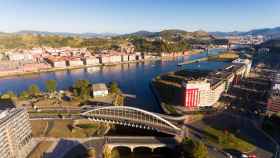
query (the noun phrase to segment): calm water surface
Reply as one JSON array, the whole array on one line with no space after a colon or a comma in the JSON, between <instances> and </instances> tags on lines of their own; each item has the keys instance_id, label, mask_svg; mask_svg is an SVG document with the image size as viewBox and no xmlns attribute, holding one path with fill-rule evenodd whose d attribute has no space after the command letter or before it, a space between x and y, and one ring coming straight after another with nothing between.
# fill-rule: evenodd
<instances>
[{"instance_id":1,"label":"calm water surface","mask_svg":"<svg viewBox=\"0 0 280 158\"><path fill-rule=\"evenodd\" d=\"M131 106L137 106L137 107L152 111L159 112L160 109L151 91L149 84L152 78L162 73L166 73L167 72L185 68L190 69L198 68L199 69L207 69L211 70L223 67L226 64L223 62L204 62L186 65L181 67L177 67L177 63L184 61L204 57L206 56L206 52L201 54L198 54L187 57L182 57L169 61L155 61L140 63L134 63L118 65L117 66L97 67L82 69L44 73L31 75L10 77L0 79L0 93L8 91L12 91L18 94L22 91L27 89L32 83L38 85L41 90L45 90L45 81L52 79L57 81L59 90L63 90L68 88L74 84L76 80L82 79L86 79L93 83L98 83L103 82L107 83L112 81L116 81L119 85L123 92L136 95L136 98ZM220 49L216 49L209 51L209 54L215 54L221 51Z\"/></svg>"}]
</instances>

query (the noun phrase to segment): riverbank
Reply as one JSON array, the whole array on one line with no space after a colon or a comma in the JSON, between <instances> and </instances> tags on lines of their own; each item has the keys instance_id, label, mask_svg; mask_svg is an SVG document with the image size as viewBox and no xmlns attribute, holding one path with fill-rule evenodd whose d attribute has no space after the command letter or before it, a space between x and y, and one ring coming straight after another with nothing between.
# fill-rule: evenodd
<instances>
[{"instance_id":1,"label":"riverbank","mask_svg":"<svg viewBox=\"0 0 280 158\"><path fill-rule=\"evenodd\" d=\"M181 63L178 63L178 66L182 66L188 64L197 63L205 61L216 61L223 62L232 61L240 57L239 56L236 52L230 52L224 51L226 52L223 52L219 54L213 55L197 59L189 60L190 61L185 61Z\"/></svg>"},{"instance_id":2,"label":"riverbank","mask_svg":"<svg viewBox=\"0 0 280 158\"><path fill-rule=\"evenodd\" d=\"M163 57L157 56L153 56L152 58L139 60L122 62L114 63L99 64L93 65L89 65L73 66L69 66L61 68L53 68L55 67L50 68L37 70L31 71L14 72L10 72L3 73L5 72L0 73L0 78L10 77L17 76L21 76L37 74L51 72L62 71L78 69L81 69L94 67L113 66L125 64L134 63L141 63L149 61L165 61L174 60L174 58L189 56L197 54L203 53L203 51L190 51L189 54L185 55L171 56L161 56Z\"/></svg>"},{"instance_id":3,"label":"riverbank","mask_svg":"<svg viewBox=\"0 0 280 158\"><path fill-rule=\"evenodd\" d=\"M10 77L17 76L21 76L37 74L51 72L64 71L69 70L80 69L96 67L110 66L114 66L122 64L137 63L142 63L148 61L154 61L161 60L161 58L153 58L155 59L141 60L133 61L117 63L100 64L94 65L87 65L75 66L71 66L60 68L53 68L45 69L34 71L19 72L13 73L0 74L0 78Z\"/></svg>"}]
</instances>

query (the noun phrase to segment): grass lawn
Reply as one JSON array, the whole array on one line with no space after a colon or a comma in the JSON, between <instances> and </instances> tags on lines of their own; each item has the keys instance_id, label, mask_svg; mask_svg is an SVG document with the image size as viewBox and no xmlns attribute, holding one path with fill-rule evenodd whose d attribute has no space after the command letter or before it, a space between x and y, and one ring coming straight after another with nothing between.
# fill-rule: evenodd
<instances>
[{"instance_id":1,"label":"grass lawn","mask_svg":"<svg viewBox=\"0 0 280 158\"><path fill-rule=\"evenodd\" d=\"M32 131L32 135L36 137L44 136L44 131L47 126L47 121L37 120L32 120L31 123Z\"/></svg>"},{"instance_id":2,"label":"grass lawn","mask_svg":"<svg viewBox=\"0 0 280 158\"><path fill-rule=\"evenodd\" d=\"M54 142L48 141L43 141L39 143L29 155L29 158L38 158L42 157L44 152L48 150L48 149L52 144Z\"/></svg>"},{"instance_id":3,"label":"grass lawn","mask_svg":"<svg viewBox=\"0 0 280 158\"><path fill-rule=\"evenodd\" d=\"M203 130L208 133L210 134L206 136L206 141L208 141L208 143L216 145L221 148L224 149L236 149L240 151L245 152L251 151L254 149L254 145L251 144L241 139L236 137L235 135L228 132L226 132L209 127L207 127Z\"/></svg>"},{"instance_id":4,"label":"grass lawn","mask_svg":"<svg viewBox=\"0 0 280 158\"><path fill-rule=\"evenodd\" d=\"M49 132L48 132L47 136L52 137L56 137L83 138L91 136L101 135L105 130L106 129L104 124L94 123L89 123L83 124L85 123L76 124L74 127L74 122L70 120L57 120L59 121L54 121L54 122Z\"/></svg>"}]
</instances>

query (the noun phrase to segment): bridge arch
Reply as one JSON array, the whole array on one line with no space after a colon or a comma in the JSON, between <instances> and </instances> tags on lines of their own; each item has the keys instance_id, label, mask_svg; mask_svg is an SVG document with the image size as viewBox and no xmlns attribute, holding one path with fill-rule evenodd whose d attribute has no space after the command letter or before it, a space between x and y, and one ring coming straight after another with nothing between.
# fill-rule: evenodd
<instances>
[{"instance_id":1,"label":"bridge arch","mask_svg":"<svg viewBox=\"0 0 280 158\"><path fill-rule=\"evenodd\" d=\"M169 121L154 113L137 108L133 107L125 106L106 106L104 107L92 107L94 108L88 110L81 113L81 116L97 121L104 122L106 122L114 124L118 124L126 126L130 126L138 128L154 129L165 133L176 135L182 130L176 126Z\"/></svg>"},{"instance_id":2,"label":"bridge arch","mask_svg":"<svg viewBox=\"0 0 280 158\"><path fill-rule=\"evenodd\" d=\"M152 153L153 152L153 148L146 146L138 146L133 148L133 153L140 153L144 151L147 153Z\"/></svg>"}]
</instances>

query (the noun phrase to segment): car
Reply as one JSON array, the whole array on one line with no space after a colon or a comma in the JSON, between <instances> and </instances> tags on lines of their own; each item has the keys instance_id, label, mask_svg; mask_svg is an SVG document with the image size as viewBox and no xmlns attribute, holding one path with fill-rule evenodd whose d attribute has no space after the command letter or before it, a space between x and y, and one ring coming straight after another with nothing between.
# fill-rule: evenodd
<instances>
[{"instance_id":1,"label":"car","mask_svg":"<svg viewBox=\"0 0 280 158\"><path fill-rule=\"evenodd\" d=\"M226 157L229 158L233 158L233 156L231 154L227 153L225 153Z\"/></svg>"},{"instance_id":2,"label":"car","mask_svg":"<svg viewBox=\"0 0 280 158\"><path fill-rule=\"evenodd\" d=\"M248 155L247 155L243 153L244 154L241 154L240 158L249 158Z\"/></svg>"},{"instance_id":3,"label":"car","mask_svg":"<svg viewBox=\"0 0 280 158\"><path fill-rule=\"evenodd\" d=\"M252 155L247 156L250 158L257 158L256 155L252 154Z\"/></svg>"}]
</instances>

